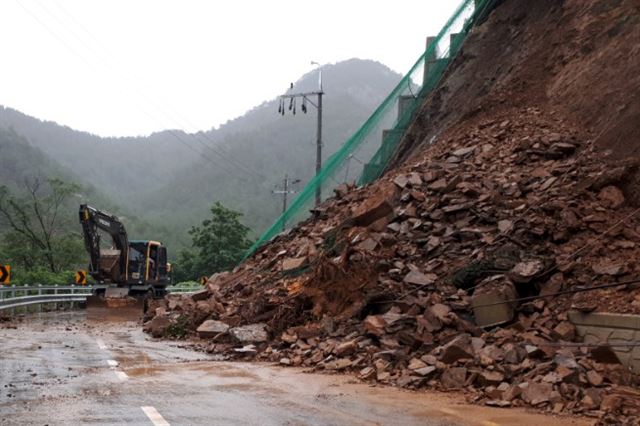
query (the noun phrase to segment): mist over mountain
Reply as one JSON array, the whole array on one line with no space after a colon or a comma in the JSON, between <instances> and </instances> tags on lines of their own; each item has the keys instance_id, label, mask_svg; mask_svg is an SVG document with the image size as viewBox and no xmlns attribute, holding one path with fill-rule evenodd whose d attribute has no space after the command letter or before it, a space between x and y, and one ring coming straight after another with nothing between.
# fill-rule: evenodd
<instances>
[{"instance_id":1,"label":"mist over mountain","mask_svg":"<svg viewBox=\"0 0 640 426\"><path fill-rule=\"evenodd\" d=\"M279 214L283 200L270 192L280 186L285 174L300 181L296 189L301 189L315 172L316 109L308 104L308 114L302 114L300 100L296 104L296 116L290 110L283 116L278 113L278 99L267 101L216 129L191 134L172 130L158 132L146 137L104 138L54 123L33 118L7 107L0 107L0 127L23 141L22 151L13 154L25 175L38 172L46 174L61 171L71 180L96 189L96 194L105 194L122 214L134 216L150 226L137 226L152 235L133 235L137 238L153 238L165 240L174 250L189 244L187 230L202 220L213 202L217 201L244 214L244 221L256 234L265 229ZM328 158L363 122L402 77L376 61L353 59L322 67L324 96L323 159ZM318 87L318 70L303 75L295 84L292 92L315 91ZM104 197L95 196L100 203L105 203ZM51 168L39 165L51 163Z\"/></svg>"}]
</instances>

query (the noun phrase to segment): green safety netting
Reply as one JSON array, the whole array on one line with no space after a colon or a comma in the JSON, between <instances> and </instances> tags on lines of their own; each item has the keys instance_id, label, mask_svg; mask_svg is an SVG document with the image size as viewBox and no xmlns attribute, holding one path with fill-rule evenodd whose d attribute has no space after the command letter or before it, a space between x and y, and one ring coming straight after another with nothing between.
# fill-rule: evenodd
<instances>
[{"instance_id":1,"label":"green safety netting","mask_svg":"<svg viewBox=\"0 0 640 426\"><path fill-rule=\"evenodd\" d=\"M263 244L282 232L285 226L291 226L308 217L314 206L316 191L320 188L323 200L331 196L335 187L342 183L355 182L359 185L366 185L381 176L408 126L411 122L416 111L430 91L434 89L474 23L483 18L496 0L463 0L436 37L429 38L425 52L420 56L411 69L359 129L333 154L326 160L320 172L310 180L288 208L254 244L246 253L243 260L250 256Z\"/></svg>"}]
</instances>

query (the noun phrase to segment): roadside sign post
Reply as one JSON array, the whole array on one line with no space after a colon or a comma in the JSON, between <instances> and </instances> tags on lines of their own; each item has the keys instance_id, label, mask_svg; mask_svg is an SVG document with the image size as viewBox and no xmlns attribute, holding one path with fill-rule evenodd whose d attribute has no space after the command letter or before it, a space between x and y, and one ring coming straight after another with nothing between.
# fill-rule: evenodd
<instances>
[{"instance_id":1,"label":"roadside sign post","mask_svg":"<svg viewBox=\"0 0 640 426\"><path fill-rule=\"evenodd\" d=\"M11 279L11 269L10 265L0 265L0 284L5 285L10 285Z\"/></svg>"},{"instance_id":2,"label":"roadside sign post","mask_svg":"<svg viewBox=\"0 0 640 426\"><path fill-rule=\"evenodd\" d=\"M79 285L87 285L87 271L85 270L77 270L75 274L75 283Z\"/></svg>"}]
</instances>

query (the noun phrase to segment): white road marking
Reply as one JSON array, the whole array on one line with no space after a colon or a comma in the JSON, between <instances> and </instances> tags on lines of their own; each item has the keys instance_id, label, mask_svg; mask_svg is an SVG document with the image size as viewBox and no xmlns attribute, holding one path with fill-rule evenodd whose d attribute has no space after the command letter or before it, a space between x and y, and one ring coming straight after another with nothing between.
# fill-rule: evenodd
<instances>
[{"instance_id":1,"label":"white road marking","mask_svg":"<svg viewBox=\"0 0 640 426\"><path fill-rule=\"evenodd\" d=\"M154 407L150 406L142 406L141 408L143 411L155 426L171 426Z\"/></svg>"},{"instance_id":2,"label":"white road marking","mask_svg":"<svg viewBox=\"0 0 640 426\"><path fill-rule=\"evenodd\" d=\"M104 350L105 349L107 348L103 340L101 339L96 339L96 341L98 345L99 348Z\"/></svg>"},{"instance_id":3,"label":"white road marking","mask_svg":"<svg viewBox=\"0 0 640 426\"><path fill-rule=\"evenodd\" d=\"M115 371L116 376L121 380L127 380L129 376L124 372L122 371Z\"/></svg>"},{"instance_id":4,"label":"white road marking","mask_svg":"<svg viewBox=\"0 0 640 426\"><path fill-rule=\"evenodd\" d=\"M108 360L107 361L108 365L112 367L114 367L118 366L118 362L114 360L110 360L112 359Z\"/></svg>"}]
</instances>

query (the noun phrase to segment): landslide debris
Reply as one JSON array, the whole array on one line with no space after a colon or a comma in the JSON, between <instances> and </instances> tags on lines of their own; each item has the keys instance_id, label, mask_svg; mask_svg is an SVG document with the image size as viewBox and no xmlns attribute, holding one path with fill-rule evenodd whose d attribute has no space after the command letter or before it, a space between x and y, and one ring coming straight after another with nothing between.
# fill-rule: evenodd
<instances>
[{"instance_id":1,"label":"landslide debris","mask_svg":"<svg viewBox=\"0 0 640 426\"><path fill-rule=\"evenodd\" d=\"M263 360L333 372L348 371L363 380L415 389L426 387L466 392L470 401L501 407L529 406L555 413L588 414L603 424L637 424L640 420L638 378L624 368L609 349L581 344L566 314L569 310L640 313L640 286L631 284L580 292L573 291L629 281L639 277L640 213L634 193L640 162L638 157L604 149L603 131L594 132L583 119L588 96L564 100L548 87L547 73L562 77L561 93L575 94L576 87L585 87L585 76L596 75L584 45L594 40L581 25L619 23L611 38L637 32L638 5L631 2L542 2L550 7L518 8L522 0L505 0L463 48L461 57L476 65L453 64L468 70L464 81L454 70L429 102L439 108L424 107L410 132L417 141L432 140L433 125L437 125L437 142L399 153L403 164L364 189L341 184L334 197L315 210L315 216L274 240L233 271L212 276L203 291L191 295L170 296L151 309L147 331L162 336L171 324L182 323L205 350L235 358ZM637 144L638 135L628 131L637 104L626 91L620 99L625 104L624 117L614 108L612 123L628 125L612 141L619 148L622 135L633 135L625 144ZM572 84L565 69L547 69L550 59L540 62L540 56L556 57L562 51L564 64L575 70L577 62L569 54L582 56L582 68ZM544 18L548 14L563 25L565 43L538 44L550 30ZM637 76L623 67L638 62L637 48L625 62L614 55L611 61L632 88ZM519 39L518 49L498 53L496 45L486 43L494 27L504 39ZM536 59L524 75L515 73L506 59L516 57L521 67L529 56ZM488 71L503 78L491 89L479 87L497 79L473 80L474 75L486 76ZM460 105L470 99L471 113L456 114L452 99Z\"/></svg>"},{"instance_id":2,"label":"landslide debris","mask_svg":"<svg viewBox=\"0 0 640 426\"><path fill-rule=\"evenodd\" d=\"M601 416L626 405L637 379L620 364L601 363L588 347L572 344L576 331L566 317L570 309L640 313L640 289L622 286L585 293L567 294L512 304L512 316L503 327L482 329L474 321L473 299L481 294L506 292L511 299L628 280L640 273L636 260L640 254L640 210L628 204L619 188L627 172L639 166L636 161L610 161L563 120L532 107L488 119L479 118L468 124L466 130L431 147L417 160L365 188L349 190L321 205L322 217L309 220L264 247L233 272L213 275L204 290L190 296L170 296L156 308L150 324L184 321L202 338L202 346L209 351L331 371L351 371L364 380L412 388L462 389L475 401L498 406L531 405L555 412L590 413Z\"/></svg>"}]
</instances>

